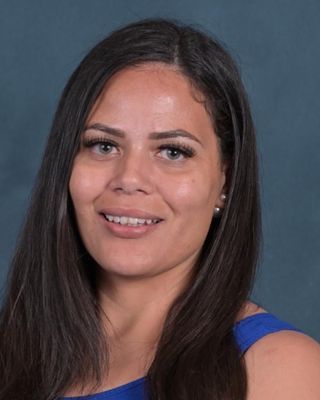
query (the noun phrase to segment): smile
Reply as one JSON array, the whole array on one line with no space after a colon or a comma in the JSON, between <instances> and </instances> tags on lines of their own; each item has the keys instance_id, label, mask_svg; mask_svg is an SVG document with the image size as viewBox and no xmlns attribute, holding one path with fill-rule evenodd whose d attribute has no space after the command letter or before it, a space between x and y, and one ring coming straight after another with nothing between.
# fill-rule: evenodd
<instances>
[{"instance_id":1,"label":"smile","mask_svg":"<svg viewBox=\"0 0 320 400\"><path fill-rule=\"evenodd\" d=\"M136 226L149 225L156 224L160 222L160 219L146 219L134 217L124 216L118 216L106 214L103 214L106 220L113 223L123 225L132 226Z\"/></svg>"}]
</instances>

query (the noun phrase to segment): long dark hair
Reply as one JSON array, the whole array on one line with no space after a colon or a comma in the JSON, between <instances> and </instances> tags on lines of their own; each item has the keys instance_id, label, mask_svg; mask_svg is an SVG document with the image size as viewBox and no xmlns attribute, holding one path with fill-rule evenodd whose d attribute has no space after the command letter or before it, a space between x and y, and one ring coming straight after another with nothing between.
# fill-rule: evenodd
<instances>
[{"instance_id":1,"label":"long dark hair","mask_svg":"<svg viewBox=\"0 0 320 400\"><path fill-rule=\"evenodd\" d=\"M63 92L55 117L33 193L31 203L12 263L6 298L1 314L0 327L0 399L54 399L73 384L97 382L108 372L108 343L100 320L95 283L95 264L83 247L76 227L68 187L73 161L79 147L80 136L89 112L109 78L123 68L149 62L160 62L176 66L205 97L205 104L219 139L222 155L228 166L226 205L221 218L214 218L198 261L194 268L194 277L188 288L176 299L168 313L154 360L148 372L147 378L150 399L159 400L232 399L240 400L246 398L246 377L245 366L232 333L232 327L251 290L258 254L260 238L260 217L256 151L254 130L245 91L233 60L219 43L197 29L172 21L157 19L137 22L115 31L91 50L72 75Z\"/></svg>"}]
</instances>

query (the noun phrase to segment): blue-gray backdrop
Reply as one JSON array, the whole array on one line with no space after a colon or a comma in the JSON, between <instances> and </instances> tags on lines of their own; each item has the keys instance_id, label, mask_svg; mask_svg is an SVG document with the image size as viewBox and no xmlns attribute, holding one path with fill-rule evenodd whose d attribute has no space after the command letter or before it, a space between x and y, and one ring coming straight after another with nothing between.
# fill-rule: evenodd
<instances>
[{"instance_id":1,"label":"blue-gray backdrop","mask_svg":"<svg viewBox=\"0 0 320 400\"><path fill-rule=\"evenodd\" d=\"M4 287L9 261L28 202L28 198L39 163L58 97L69 75L90 47L116 27L143 17L171 17L202 26L220 38L228 47L239 63L249 94L257 129L261 167L264 228L264 250L254 294L254 299L279 316L295 324L314 337L320 339L319 289L320 285L320 153L320 0L174 0L89 0L48 1L38 0L0 0L0 181L1 191L0 208L0 283Z\"/></svg>"}]
</instances>

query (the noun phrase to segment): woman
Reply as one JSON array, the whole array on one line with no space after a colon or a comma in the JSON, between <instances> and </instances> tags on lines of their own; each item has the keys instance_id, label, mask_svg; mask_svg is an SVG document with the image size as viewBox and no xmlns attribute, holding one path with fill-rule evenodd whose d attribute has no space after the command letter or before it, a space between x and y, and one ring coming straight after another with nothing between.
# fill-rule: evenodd
<instances>
[{"instance_id":1,"label":"woman","mask_svg":"<svg viewBox=\"0 0 320 400\"><path fill-rule=\"evenodd\" d=\"M88 399L271 399L320 399L320 349L315 342L248 301L259 249L260 222L257 166L254 131L244 89L233 61L219 44L202 33L189 27L163 20L150 20L132 24L113 33L91 51L73 74L63 93L55 118L34 192L32 202L13 262L10 283L1 318L1 399L54 399L58 397Z\"/></svg>"}]
</instances>

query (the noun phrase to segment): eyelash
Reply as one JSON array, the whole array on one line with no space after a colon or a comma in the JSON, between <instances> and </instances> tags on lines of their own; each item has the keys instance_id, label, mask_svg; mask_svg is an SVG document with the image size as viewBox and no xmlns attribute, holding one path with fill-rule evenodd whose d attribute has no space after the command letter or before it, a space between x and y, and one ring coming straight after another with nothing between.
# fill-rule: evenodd
<instances>
[{"instance_id":1,"label":"eyelash","mask_svg":"<svg viewBox=\"0 0 320 400\"><path fill-rule=\"evenodd\" d=\"M177 143L175 143L171 142L173 143L168 143L160 145L159 148L160 151L169 149L172 150L177 150L186 158L190 158L194 156L195 154L195 150L191 147L185 144ZM83 146L86 148L90 148L100 144L105 144L113 146L117 149L119 147L118 143L109 139L103 138L94 138L92 139L83 139Z\"/></svg>"},{"instance_id":2,"label":"eyelash","mask_svg":"<svg viewBox=\"0 0 320 400\"><path fill-rule=\"evenodd\" d=\"M109 139L107 140L104 138L95 138L91 139L83 139L83 141L82 143L85 148L90 148L100 144L110 145L115 147L118 148L118 143Z\"/></svg>"}]
</instances>

